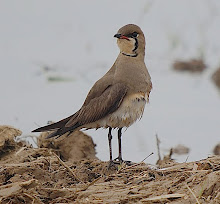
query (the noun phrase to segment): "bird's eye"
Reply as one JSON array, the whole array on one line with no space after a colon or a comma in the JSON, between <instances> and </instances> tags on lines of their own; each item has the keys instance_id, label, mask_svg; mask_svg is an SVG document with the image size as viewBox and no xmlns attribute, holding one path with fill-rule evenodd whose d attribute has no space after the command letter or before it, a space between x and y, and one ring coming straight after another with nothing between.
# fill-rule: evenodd
<instances>
[{"instance_id":1,"label":"bird's eye","mask_svg":"<svg viewBox=\"0 0 220 204\"><path fill-rule=\"evenodd\" d=\"M138 33L137 32L133 32L132 35L134 37L138 37Z\"/></svg>"}]
</instances>

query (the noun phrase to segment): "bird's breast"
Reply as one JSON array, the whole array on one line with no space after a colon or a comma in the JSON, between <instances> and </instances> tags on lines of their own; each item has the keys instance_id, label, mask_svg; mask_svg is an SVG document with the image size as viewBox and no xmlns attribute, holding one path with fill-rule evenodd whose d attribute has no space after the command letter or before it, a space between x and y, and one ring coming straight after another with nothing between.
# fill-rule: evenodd
<instances>
[{"instance_id":1,"label":"bird's breast","mask_svg":"<svg viewBox=\"0 0 220 204\"><path fill-rule=\"evenodd\" d=\"M116 111L110 114L104 118L98 121L97 122L96 124L98 128L101 127L107 128L108 127L117 128L128 127L133 124L136 120L141 118L143 114L145 105L148 100L148 96L147 96L143 93L137 93L125 97L120 106Z\"/></svg>"}]
</instances>

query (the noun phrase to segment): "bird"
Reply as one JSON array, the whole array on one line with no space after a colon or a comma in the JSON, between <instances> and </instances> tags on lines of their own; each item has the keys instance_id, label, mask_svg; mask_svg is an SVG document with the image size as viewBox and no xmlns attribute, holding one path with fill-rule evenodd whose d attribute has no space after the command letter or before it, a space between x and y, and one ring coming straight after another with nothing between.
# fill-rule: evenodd
<instances>
[{"instance_id":1,"label":"bird","mask_svg":"<svg viewBox=\"0 0 220 204\"><path fill-rule=\"evenodd\" d=\"M55 123L38 128L31 132L39 132L52 131L52 133L46 138L59 137L65 134L69 135L76 130L84 129L97 129L101 128L108 129L109 160L110 164L116 161L123 162L122 155L122 145L121 140L123 128L127 128L133 124L137 120L142 118L145 106L149 101L149 97L152 87L151 77L145 64L145 37L143 32L140 27L134 24L127 24L119 29L117 33L113 36L117 39L117 44L120 51L116 60L112 66L103 77L96 81L90 90L83 104L79 110L72 115ZM112 130L116 129L118 133L118 157L113 160L112 155Z\"/></svg>"}]
</instances>

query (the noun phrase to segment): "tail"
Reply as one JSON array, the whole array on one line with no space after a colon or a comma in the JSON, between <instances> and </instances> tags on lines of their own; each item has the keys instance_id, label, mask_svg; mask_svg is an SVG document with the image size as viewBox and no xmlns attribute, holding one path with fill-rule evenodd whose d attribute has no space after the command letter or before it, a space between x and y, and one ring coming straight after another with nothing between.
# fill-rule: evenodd
<instances>
[{"instance_id":1,"label":"tail","mask_svg":"<svg viewBox=\"0 0 220 204\"><path fill-rule=\"evenodd\" d=\"M53 131L52 133L47 136L47 138L58 137L59 137L66 133L67 132L72 133L76 128L80 126L77 122L73 125L69 127L64 126L68 123L69 120L73 120L78 116L78 112L76 112L76 113L66 118L55 123L38 128L32 131L33 132L40 132Z\"/></svg>"}]
</instances>

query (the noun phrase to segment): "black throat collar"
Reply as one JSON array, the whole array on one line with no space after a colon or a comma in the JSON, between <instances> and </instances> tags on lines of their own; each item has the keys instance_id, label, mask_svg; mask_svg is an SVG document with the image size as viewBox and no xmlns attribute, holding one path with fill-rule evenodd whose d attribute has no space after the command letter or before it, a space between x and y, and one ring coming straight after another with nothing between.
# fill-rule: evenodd
<instances>
[{"instance_id":1,"label":"black throat collar","mask_svg":"<svg viewBox=\"0 0 220 204\"><path fill-rule=\"evenodd\" d=\"M124 55L130 57L137 57L139 55L137 53L131 54L127 54L123 52L120 52Z\"/></svg>"}]
</instances>

